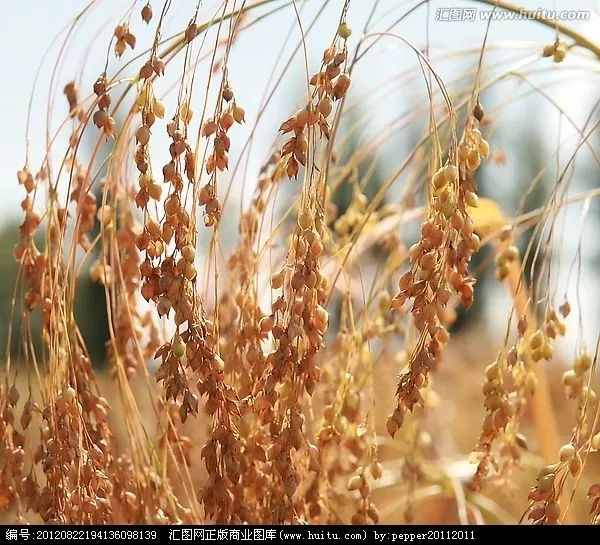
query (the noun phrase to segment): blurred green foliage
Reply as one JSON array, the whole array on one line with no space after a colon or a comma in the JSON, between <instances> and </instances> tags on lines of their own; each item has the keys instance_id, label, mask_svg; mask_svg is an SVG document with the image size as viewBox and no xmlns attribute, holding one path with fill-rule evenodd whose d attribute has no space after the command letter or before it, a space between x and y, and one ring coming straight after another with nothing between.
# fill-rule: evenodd
<instances>
[{"instance_id":1,"label":"blurred green foliage","mask_svg":"<svg viewBox=\"0 0 600 545\"><path fill-rule=\"evenodd\" d=\"M93 282L85 270L78 280L76 290L75 317L92 359L96 365L103 365L105 360L105 343L109 336L104 287ZM18 223L7 223L0 232L0 345L3 350L7 345L13 295L17 278L18 266L13 257L13 248L18 239ZM13 317L11 343L10 350L16 362L22 360L24 353L18 342L22 337L21 333L20 306L20 295L17 291L15 311ZM38 355L41 349L40 342L40 330L39 307L30 314L30 325L35 348Z\"/></svg>"}]
</instances>

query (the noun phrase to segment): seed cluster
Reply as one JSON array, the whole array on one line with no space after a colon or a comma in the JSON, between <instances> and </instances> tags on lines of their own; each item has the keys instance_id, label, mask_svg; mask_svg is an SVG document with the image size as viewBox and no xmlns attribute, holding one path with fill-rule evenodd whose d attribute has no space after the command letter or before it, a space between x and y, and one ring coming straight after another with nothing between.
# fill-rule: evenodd
<instances>
[{"instance_id":1,"label":"seed cluster","mask_svg":"<svg viewBox=\"0 0 600 545\"><path fill-rule=\"evenodd\" d=\"M26 168L19 171L17 175L20 184L24 186L27 195L20 205L24 213L24 219L19 228L20 241L15 245L14 254L15 259L22 264L25 288L25 300L27 309L31 311L36 307L42 298L42 285L45 277L46 263L46 255L37 250L34 240L34 235L41 222L39 214L34 210L32 200L30 196L35 189L37 184L32 173Z\"/></svg>"},{"instance_id":2,"label":"seed cluster","mask_svg":"<svg viewBox=\"0 0 600 545\"><path fill-rule=\"evenodd\" d=\"M210 181L199 191L199 203L204 209L204 226L209 227L215 225L221 217L221 206L218 199L216 188L216 172L228 169L228 154L231 142L227 133L234 123L243 124L245 116L244 109L236 103L233 91L227 83L221 93L221 97L214 117L206 121L202 127L202 135L207 138L212 138L212 152L206 160L206 171L210 176Z\"/></svg>"},{"instance_id":3,"label":"seed cluster","mask_svg":"<svg viewBox=\"0 0 600 545\"><path fill-rule=\"evenodd\" d=\"M510 271L510 267L514 264L519 262L520 257L519 249L513 245L506 245L496 256L495 260L496 270L496 277L499 281L503 281L508 278Z\"/></svg>"},{"instance_id":4,"label":"seed cluster","mask_svg":"<svg viewBox=\"0 0 600 545\"><path fill-rule=\"evenodd\" d=\"M476 489L481 488L482 480L490 476L492 468L498 469L498 477L502 479L507 477L512 467L520 462L522 450L527 448L526 438L519 431L521 418L528 403L528 398L535 392L537 381L537 367L541 362L551 360L554 352L554 338L565 333L565 326L553 309L548 309L542 326L537 329L530 328L527 317L522 317L517 324L518 335L513 345L505 352L501 351L497 360L486 368L486 380L483 386L484 404L487 413L483 423L481 435L475 453L478 464L476 473L471 482L471 486ZM500 462L497 461L493 450L494 443L500 441Z\"/></svg>"},{"instance_id":5,"label":"seed cluster","mask_svg":"<svg viewBox=\"0 0 600 545\"><path fill-rule=\"evenodd\" d=\"M321 373L314 359L321 346L328 323L328 313L322 305L326 292L326 283L319 266L319 258L323 251L322 235L324 226L322 211L317 210L316 216L310 209L299 210L296 228L288 254L288 264L280 271L272 276L271 285L274 290L283 289L283 293L273 302L273 314L262 318L259 324L261 334L270 336L275 344L275 350L269 354L266 360L266 369L254 388L255 401L254 409L263 423L270 423L271 429L275 434L272 445L267 452L267 459L272 463L281 480L285 496L282 500L279 516L282 522L294 518L291 501L301 478L292 461L292 450L300 450L306 442L303 431L304 417L300 410L303 393L312 395Z\"/></svg>"},{"instance_id":6,"label":"seed cluster","mask_svg":"<svg viewBox=\"0 0 600 545\"><path fill-rule=\"evenodd\" d=\"M97 97L96 104L97 110L94 112L93 119L94 124L100 129L107 138L113 136L115 131L115 122L108 112L111 102L111 98L107 88L106 74L102 73L94 83L93 90Z\"/></svg>"},{"instance_id":7,"label":"seed cluster","mask_svg":"<svg viewBox=\"0 0 600 545\"><path fill-rule=\"evenodd\" d=\"M564 373L562 378L567 398L579 400L580 406L583 406L590 398L593 404L596 400L595 393L586 386L588 373L592 366L592 359L589 353L584 351L576 357L571 368Z\"/></svg>"},{"instance_id":8,"label":"seed cluster","mask_svg":"<svg viewBox=\"0 0 600 545\"><path fill-rule=\"evenodd\" d=\"M135 49L136 39L134 34L130 31L128 24L124 23L125 24L120 24L115 27L114 32L115 41L114 50L116 56L121 57L125 51L128 45L131 49Z\"/></svg>"},{"instance_id":9,"label":"seed cluster","mask_svg":"<svg viewBox=\"0 0 600 545\"><path fill-rule=\"evenodd\" d=\"M559 63L563 61L566 55L567 51L567 46L565 42L561 40L557 37L555 41L551 44L546 45L543 49L542 55L545 57L552 57L555 63Z\"/></svg>"},{"instance_id":10,"label":"seed cluster","mask_svg":"<svg viewBox=\"0 0 600 545\"><path fill-rule=\"evenodd\" d=\"M541 468L537 474L535 484L531 487L529 495L530 504L526 513L528 518L535 524L555 524L559 522L561 511L559 501L564 491L565 485L569 476L576 478L581 471L583 464L577 448L571 443L567 443L560 448L559 457L559 462Z\"/></svg>"},{"instance_id":11,"label":"seed cluster","mask_svg":"<svg viewBox=\"0 0 600 545\"><path fill-rule=\"evenodd\" d=\"M481 163L481 157L488 157L489 147L476 125L483 119L483 109L478 102L459 142L454 163L450 162L436 171L430 181L431 204L428 218L422 223L420 233L421 239L408 250L412 268L400 277L398 285L399 291L392 301L392 309L399 309L409 300L414 301L410 312L419 337L410 357L408 371L400 376L397 391L398 402L395 411L388 417L387 428L392 437L403 426L405 410L412 411L414 406L424 403L420 390L428 385L428 374L439 358L441 351L450 338L444 323L447 319L447 306L454 292L458 296L463 307L469 308L473 300L475 278L468 276L468 264L473 253L479 251L480 243L469 214L469 207L477 207L478 201L473 175Z\"/></svg>"},{"instance_id":12,"label":"seed cluster","mask_svg":"<svg viewBox=\"0 0 600 545\"><path fill-rule=\"evenodd\" d=\"M318 126L322 135L329 139L330 131L328 119L333 109L333 103L343 98L348 90L351 82L350 77L347 72L347 54L346 40L349 36L350 29L346 23L342 23L342 32L338 34L331 47L325 50L321 70L310 78L310 85L314 87L309 104L283 123L279 129L283 134L294 133L284 144L281 149L281 156L286 162L285 170L288 178L296 178L299 170L299 165L306 166L308 146L308 135L313 127Z\"/></svg>"}]
</instances>

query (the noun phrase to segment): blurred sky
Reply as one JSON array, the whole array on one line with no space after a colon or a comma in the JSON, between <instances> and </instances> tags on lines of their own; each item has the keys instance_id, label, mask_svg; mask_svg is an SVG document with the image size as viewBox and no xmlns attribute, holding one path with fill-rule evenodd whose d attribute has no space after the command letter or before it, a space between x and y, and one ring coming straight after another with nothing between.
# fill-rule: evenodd
<instances>
[{"instance_id":1,"label":"blurred sky","mask_svg":"<svg viewBox=\"0 0 600 545\"><path fill-rule=\"evenodd\" d=\"M19 213L18 205L23 195L15 180L15 172L24 162L24 133L29 99L37 67L54 38L87 3L80 0L0 0L0 43L4 52L1 92L3 117L2 144L0 148L0 177L3 181L3 192L0 201L0 222ZM123 0L104 0L96 2L92 13L77 34L75 47L69 50L58 80L60 113L66 108L61 86L80 72L82 57L86 60L85 73L88 86L95 78L106 54L107 43L115 23L110 14L122 15L132 4ZM490 6L452 0L439 0L419 8L396 28L397 32L419 47L424 47L427 27L434 54L449 47L474 46L481 43L485 25L481 21L451 22L435 21L437 8L472 7L489 10ZM237 82L258 82L262 74L270 73L269 58L273 59L295 18L293 10L285 9L243 39L244 48L233 55L231 73ZM34 100L31 122L31 165L35 170L40 164L44 134L47 88L57 51L54 46L40 74L40 84ZM529 21L499 21L492 24L489 42L521 42L538 48L552 39L552 31ZM571 23L590 37L598 37L600 33L599 3L595 0L561 1L534 0L519 2L530 9L587 10L591 12L591 21ZM414 63L414 57L398 41L387 40L381 55L373 55L363 67L362 81L372 82L390 70L390 59L396 68L403 57ZM319 60L325 36L331 36L331 21L337 19L343 1L331 0L327 13L318 24L308 42L314 67ZM384 31L387 21L393 20L416 3L397 0L382 0L378 11L380 22L374 27ZM166 22L167 29L178 30L187 19L196 2L191 0L173 0L171 11L175 15ZM347 20L356 28L360 28L372 6L372 0L352 0ZM587 89L578 83L564 91L571 96L573 109L589 102L596 89ZM142 36L144 26L138 16L142 3L137 2L132 20L135 29L140 31L140 42L147 43L147 35ZM322 0L307 0L305 9L299 2L305 24ZM302 74L303 60L299 57L294 65L299 78ZM211 13L216 3L204 1L205 13ZM153 1L154 13L158 14L162 2ZM280 101L290 103L284 86ZM251 110L251 101L243 94L246 110ZM263 89L257 89L251 95L262 95ZM272 5L283 3L275 0Z\"/></svg>"}]
</instances>

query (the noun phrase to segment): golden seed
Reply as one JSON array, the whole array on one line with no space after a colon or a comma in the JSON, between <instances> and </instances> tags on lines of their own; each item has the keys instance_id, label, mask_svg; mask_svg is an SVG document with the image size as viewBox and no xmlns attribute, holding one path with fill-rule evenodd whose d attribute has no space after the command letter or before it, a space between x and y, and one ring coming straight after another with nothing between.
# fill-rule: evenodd
<instances>
[{"instance_id":1,"label":"golden seed","mask_svg":"<svg viewBox=\"0 0 600 545\"><path fill-rule=\"evenodd\" d=\"M453 203L449 200L444 200L441 206L441 211L444 216L446 219L450 219L455 211L455 207Z\"/></svg>"},{"instance_id":2,"label":"golden seed","mask_svg":"<svg viewBox=\"0 0 600 545\"><path fill-rule=\"evenodd\" d=\"M553 59L555 63L559 63L563 61L566 55L566 49L560 46L555 49L553 56Z\"/></svg>"},{"instance_id":3,"label":"golden seed","mask_svg":"<svg viewBox=\"0 0 600 545\"><path fill-rule=\"evenodd\" d=\"M351 27L347 24L347 23L343 22L339 25L337 32L337 33L340 37L344 39L348 39L352 33Z\"/></svg>"},{"instance_id":4,"label":"golden seed","mask_svg":"<svg viewBox=\"0 0 600 545\"><path fill-rule=\"evenodd\" d=\"M70 386L64 390L63 394L63 398L65 402L69 404L73 403L76 398L76 393L75 389Z\"/></svg>"},{"instance_id":5,"label":"golden seed","mask_svg":"<svg viewBox=\"0 0 600 545\"><path fill-rule=\"evenodd\" d=\"M182 339L180 335L175 335L172 345L172 351L174 355L178 358L182 358L184 355L186 350L186 346Z\"/></svg>"},{"instance_id":6,"label":"golden seed","mask_svg":"<svg viewBox=\"0 0 600 545\"><path fill-rule=\"evenodd\" d=\"M575 447L571 444L570 443L564 445L560 448L559 455L561 461L566 461L572 459L576 452L576 451Z\"/></svg>"},{"instance_id":7,"label":"golden seed","mask_svg":"<svg viewBox=\"0 0 600 545\"><path fill-rule=\"evenodd\" d=\"M327 97L323 97L319 102L318 107L318 111L325 117L326 117L331 113L332 109L332 100Z\"/></svg>"},{"instance_id":8,"label":"golden seed","mask_svg":"<svg viewBox=\"0 0 600 545\"><path fill-rule=\"evenodd\" d=\"M225 363L223 359L217 354L214 354L213 358L212 363L213 368L219 373L223 373L225 370Z\"/></svg>"},{"instance_id":9,"label":"golden seed","mask_svg":"<svg viewBox=\"0 0 600 545\"><path fill-rule=\"evenodd\" d=\"M309 112L306 107L302 109L298 110L295 117L297 126L301 128L307 125L309 120Z\"/></svg>"},{"instance_id":10,"label":"golden seed","mask_svg":"<svg viewBox=\"0 0 600 545\"><path fill-rule=\"evenodd\" d=\"M188 102L186 101L185 101L180 104L179 111L179 115L182 120L186 123L190 122L193 116L193 111Z\"/></svg>"},{"instance_id":11,"label":"golden seed","mask_svg":"<svg viewBox=\"0 0 600 545\"><path fill-rule=\"evenodd\" d=\"M473 149L468 152L466 163L469 170L474 171L478 168L481 162L480 156L477 150Z\"/></svg>"},{"instance_id":12,"label":"golden seed","mask_svg":"<svg viewBox=\"0 0 600 545\"><path fill-rule=\"evenodd\" d=\"M349 481L348 482L347 487L349 491L354 491L360 489L363 484L363 479L360 475L356 475L352 477L351 477Z\"/></svg>"},{"instance_id":13,"label":"golden seed","mask_svg":"<svg viewBox=\"0 0 600 545\"><path fill-rule=\"evenodd\" d=\"M478 196L473 192L468 191L465 196L465 200L468 206L474 208L478 207Z\"/></svg>"},{"instance_id":14,"label":"golden seed","mask_svg":"<svg viewBox=\"0 0 600 545\"><path fill-rule=\"evenodd\" d=\"M383 465L379 462L372 462L370 466L371 475L372 475L375 480L379 480L382 477L383 473Z\"/></svg>"},{"instance_id":15,"label":"golden seed","mask_svg":"<svg viewBox=\"0 0 600 545\"><path fill-rule=\"evenodd\" d=\"M511 262L517 260L519 257L519 251L517 247L515 246L510 246L505 250L503 255L505 255L506 259Z\"/></svg>"},{"instance_id":16,"label":"golden seed","mask_svg":"<svg viewBox=\"0 0 600 545\"><path fill-rule=\"evenodd\" d=\"M193 246L191 245L187 245L185 246L184 246L181 252L182 255L185 260L190 263L193 263L195 259L195 250Z\"/></svg>"},{"instance_id":17,"label":"golden seed","mask_svg":"<svg viewBox=\"0 0 600 545\"><path fill-rule=\"evenodd\" d=\"M562 379L564 385L567 386L574 386L579 383L579 379L576 374L574 370L568 370L563 374Z\"/></svg>"},{"instance_id":18,"label":"golden seed","mask_svg":"<svg viewBox=\"0 0 600 545\"><path fill-rule=\"evenodd\" d=\"M433 175L432 180L433 184L436 189L440 189L445 186L447 182L446 178L444 174L444 170L440 169Z\"/></svg>"},{"instance_id":19,"label":"golden seed","mask_svg":"<svg viewBox=\"0 0 600 545\"><path fill-rule=\"evenodd\" d=\"M235 105L233 109L233 113L232 114L235 121L239 124L243 123L245 120L245 112L243 108L239 106Z\"/></svg>"},{"instance_id":20,"label":"golden seed","mask_svg":"<svg viewBox=\"0 0 600 545\"><path fill-rule=\"evenodd\" d=\"M447 182L451 182L459 180L458 179L459 173L458 168L454 165L452 164L448 164L448 165L444 167L443 172L444 177Z\"/></svg>"},{"instance_id":21,"label":"golden seed","mask_svg":"<svg viewBox=\"0 0 600 545\"><path fill-rule=\"evenodd\" d=\"M488 157L489 153L489 144L486 140L482 139L478 144L477 148L478 154L486 158Z\"/></svg>"},{"instance_id":22,"label":"golden seed","mask_svg":"<svg viewBox=\"0 0 600 545\"><path fill-rule=\"evenodd\" d=\"M156 99L154 99L152 105L152 112L158 117L162 119L164 116L165 112L165 108L164 104L160 101Z\"/></svg>"},{"instance_id":23,"label":"golden seed","mask_svg":"<svg viewBox=\"0 0 600 545\"><path fill-rule=\"evenodd\" d=\"M335 430L339 435L343 435L346 431L347 427L346 419L341 415L338 415L335 419L333 423L333 426Z\"/></svg>"},{"instance_id":24,"label":"golden seed","mask_svg":"<svg viewBox=\"0 0 600 545\"><path fill-rule=\"evenodd\" d=\"M578 454L574 454L576 455L572 458L571 458L568 464L568 467L570 472L574 477L578 475L581 470L582 466L582 461Z\"/></svg>"},{"instance_id":25,"label":"golden seed","mask_svg":"<svg viewBox=\"0 0 600 545\"><path fill-rule=\"evenodd\" d=\"M497 363L495 362L494 362L487 367L485 372L487 381L491 381L496 380L501 378L501 372L499 367Z\"/></svg>"},{"instance_id":26,"label":"golden seed","mask_svg":"<svg viewBox=\"0 0 600 545\"><path fill-rule=\"evenodd\" d=\"M538 330L532 335L529 342L531 349L536 349L542 347L542 346L544 342L544 336L542 331Z\"/></svg>"},{"instance_id":27,"label":"golden seed","mask_svg":"<svg viewBox=\"0 0 600 545\"><path fill-rule=\"evenodd\" d=\"M545 46L544 47L542 53L543 57L549 57L553 55L556 49L556 45L554 44L549 44Z\"/></svg>"},{"instance_id":28,"label":"golden seed","mask_svg":"<svg viewBox=\"0 0 600 545\"><path fill-rule=\"evenodd\" d=\"M592 359L589 353L584 352L576 359L573 365L573 369L577 375L582 375L590 369L592 365Z\"/></svg>"},{"instance_id":29,"label":"golden seed","mask_svg":"<svg viewBox=\"0 0 600 545\"><path fill-rule=\"evenodd\" d=\"M303 209L298 216L298 224L302 230L306 230L310 229L314 224L314 216L311 211L307 209Z\"/></svg>"},{"instance_id":30,"label":"golden seed","mask_svg":"<svg viewBox=\"0 0 600 545\"><path fill-rule=\"evenodd\" d=\"M187 263L184 274L187 279L191 281L192 280L196 277L197 272L193 264L191 263Z\"/></svg>"}]
</instances>

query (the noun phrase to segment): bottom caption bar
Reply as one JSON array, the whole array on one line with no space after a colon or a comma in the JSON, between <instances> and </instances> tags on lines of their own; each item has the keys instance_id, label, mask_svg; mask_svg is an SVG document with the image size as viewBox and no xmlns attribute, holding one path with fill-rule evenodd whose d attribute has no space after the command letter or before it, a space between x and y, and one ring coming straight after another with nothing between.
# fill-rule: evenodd
<instances>
[{"instance_id":1,"label":"bottom caption bar","mask_svg":"<svg viewBox=\"0 0 600 545\"><path fill-rule=\"evenodd\" d=\"M284 526L258 526L254 525L234 526L54 526L31 526L5 526L0 529L0 543L11 543L41 541L80 542L85 541L111 542L118 541L175 542L235 542L337 543L432 543L459 542L492 544L499 543L505 544L507 539L560 539L560 534L571 539L584 540L588 535L597 539L600 535L598 528L587 526L467 526L349 526L339 525L317 526L306 525Z\"/></svg>"}]
</instances>

